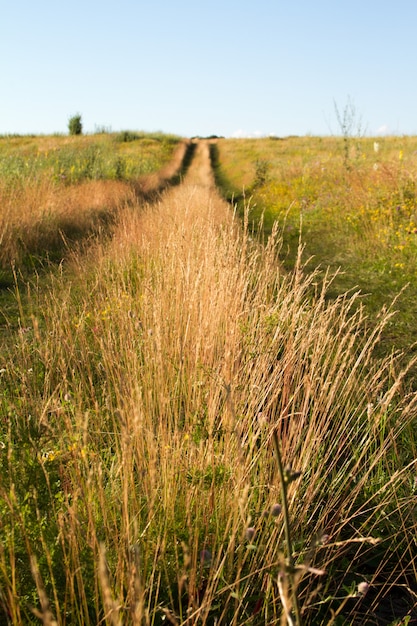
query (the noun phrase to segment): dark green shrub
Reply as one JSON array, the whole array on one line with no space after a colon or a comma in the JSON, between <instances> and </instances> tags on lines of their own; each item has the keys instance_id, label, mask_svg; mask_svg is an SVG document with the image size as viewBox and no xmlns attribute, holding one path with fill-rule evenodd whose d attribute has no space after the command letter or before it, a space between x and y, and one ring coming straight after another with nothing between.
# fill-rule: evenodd
<instances>
[{"instance_id":1,"label":"dark green shrub","mask_svg":"<svg viewBox=\"0 0 417 626\"><path fill-rule=\"evenodd\" d=\"M118 133L115 138L116 141L121 143L125 143L134 141L143 138L143 134L141 135L135 132L129 131L130 130L126 130Z\"/></svg>"},{"instance_id":2,"label":"dark green shrub","mask_svg":"<svg viewBox=\"0 0 417 626\"><path fill-rule=\"evenodd\" d=\"M253 185L254 188L258 188L263 186L267 183L270 169L271 165L269 161L264 159L257 159L255 162L255 175Z\"/></svg>"},{"instance_id":3,"label":"dark green shrub","mask_svg":"<svg viewBox=\"0 0 417 626\"><path fill-rule=\"evenodd\" d=\"M69 134L72 135L81 135L82 133L82 119L80 114L76 114L70 118L68 124Z\"/></svg>"}]
</instances>

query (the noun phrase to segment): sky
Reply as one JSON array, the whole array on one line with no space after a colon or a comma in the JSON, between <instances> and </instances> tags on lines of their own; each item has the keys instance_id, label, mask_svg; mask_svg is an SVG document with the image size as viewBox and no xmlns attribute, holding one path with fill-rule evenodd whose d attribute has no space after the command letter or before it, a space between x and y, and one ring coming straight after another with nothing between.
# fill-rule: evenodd
<instances>
[{"instance_id":1,"label":"sky","mask_svg":"<svg viewBox=\"0 0 417 626\"><path fill-rule=\"evenodd\" d=\"M69 117L81 113L85 133L101 129L159 131L190 137L195 135L252 136L325 135L342 133L335 110L342 114L349 102L354 132L364 132L372 136L388 134L417 134L417 1L345 0L98 0L72 0L68 3L46 0L0 0L0 134L36 134L67 133Z\"/></svg>"}]
</instances>

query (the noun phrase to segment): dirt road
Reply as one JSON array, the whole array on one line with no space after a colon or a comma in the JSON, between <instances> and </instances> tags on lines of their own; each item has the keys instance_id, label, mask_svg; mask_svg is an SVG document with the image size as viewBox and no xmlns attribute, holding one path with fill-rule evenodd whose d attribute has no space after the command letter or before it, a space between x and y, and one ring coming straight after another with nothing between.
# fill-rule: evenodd
<instances>
[{"instance_id":1,"label":"dirt road","mask_svg":"<svg viewBox=\"0 0 417 626\"><path fill-rule=\"evenodd\" d=\"M192 160L181 183L167 188L163 193L158 204L159 210L154 205L153 210L158 213L162 212L166 217L165 221L171 229L174 223L185 232L198 228L203 223L213 225L228 224L230 228L233 221L233 213L230 209L230 205L221 197L215 183L210 157L210 145L208 140L197 140ZM159 228L163 231L164 227L159 218Z\"/></svg>"},{"instance_id":2,"label":"dirt road","mask_svg":"<svg viewBox=\"0 0 417 626\"><path fill-rule=\"evenodd\" d=\"M188 185L195 185L207 188L208 189L214 189L215 187L214 177L210 159L210 150L209 141L201 140L196 142L194 157L189 168L184 182Z\"/></svg>"}]
</instances>

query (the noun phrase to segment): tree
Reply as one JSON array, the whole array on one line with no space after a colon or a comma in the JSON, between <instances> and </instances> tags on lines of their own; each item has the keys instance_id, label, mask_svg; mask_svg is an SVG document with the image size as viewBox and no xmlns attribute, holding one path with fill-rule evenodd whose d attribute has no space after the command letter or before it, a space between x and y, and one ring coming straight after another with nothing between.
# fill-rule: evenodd
<instances>
[{"instance_id":1,"label":"tree","mask_svg":"<svg viewBox=\"0 0 417 626\"><path fill-rule=\"evenodd\" d=\"M82 120L81 115L77 113L76 115L72 116L69 120L68 124L69 134L72 135L81 135L82 133Z\"/></svg>"}]
</instances>

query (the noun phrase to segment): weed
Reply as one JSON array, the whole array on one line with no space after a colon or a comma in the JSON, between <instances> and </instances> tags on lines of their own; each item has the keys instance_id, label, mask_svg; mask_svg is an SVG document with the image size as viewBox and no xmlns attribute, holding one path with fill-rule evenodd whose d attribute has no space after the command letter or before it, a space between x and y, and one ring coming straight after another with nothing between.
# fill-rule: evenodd
<instances>
[{"instance_id":1,"label":"weed","mask_svg":"<svg viewBox=\"0 0 417 626\"><path fill-rule=\"evenodd\" d=\"M351 144L353 139L362 137L363 135L362 121L351 98L348 98L347 102L342 111L339 108L336 102L334 102L334 106L336 117L343 139L344 166L349 170L351 166Z\"/></svg>"}]
</instances>

